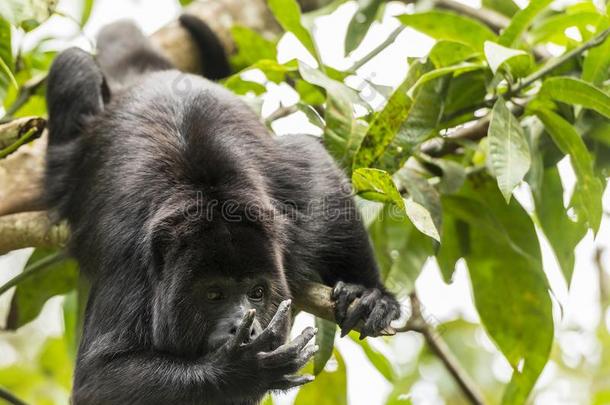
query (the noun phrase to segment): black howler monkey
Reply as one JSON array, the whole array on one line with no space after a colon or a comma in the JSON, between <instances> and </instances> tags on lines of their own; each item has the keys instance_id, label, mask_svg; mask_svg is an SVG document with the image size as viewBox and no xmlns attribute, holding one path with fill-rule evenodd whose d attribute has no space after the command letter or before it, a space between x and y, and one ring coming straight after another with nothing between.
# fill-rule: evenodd
<instances>
[{"instance_id":1,"label":"black howler monkey","mask_svg":"<svg viewBox=\"0 0 610 405\"><path fill-rule=\"evenodd\" d=\"M282 390L304 384L312 378L295 374L314 354L316 347L308 344L316 332L310 327L286 344L290 322L290 297L303 281L317 281L333 287L337 320L345 333L362 320L362 335L375 335L399 315L399 304L383 287L365 229L358 217L348 181L316 138L305 136L272 137L251 110L229 91L201 77L176 71L131 22L117 22L101 30L96 58L74 47L61 53L53 63L48 80L49 139L45 182L46 202L58 218L68 219L72 232L70 248L91 284L73 389L73 404L256 404L268 390ZM227 59L219 42L207 26L193 17L180 18L202 50L208 77L217 79L229 74Z\"/></svg>"}]
</instances>

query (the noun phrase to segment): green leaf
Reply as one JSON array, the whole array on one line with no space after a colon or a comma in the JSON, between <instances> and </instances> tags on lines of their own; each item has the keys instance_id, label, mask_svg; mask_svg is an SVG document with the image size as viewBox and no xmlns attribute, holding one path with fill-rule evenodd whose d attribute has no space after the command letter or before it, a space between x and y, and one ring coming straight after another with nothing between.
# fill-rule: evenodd
<instances>
[{"instance_id":1,"label":"green leaf","mask_svg":"<svg viewBox=\"0 0 610 405\"><path fill-rule=\"evenodd\" d=\"M352 176L352 184L358 194L362 197L369 200L374 201L392 203L403 209L405 208L404 202L399 192L390 175L386 172L382 170L370 168L361 168L354 170Z\"/></svg>"},{"instance_id":2,"label":"green leaf","mask_svg":"<svg viewBox=\"0 0 610 405\"><path fill-rule=\"evenodd\" d=\"M379 372L384 378L390 382L394 382L396 379L396 373L392 364L388 359L388 358L368 343L367 339L359 339L359 334L353 331L349 333L349 337L362 348L364 353L370 362Z\"/></svg>"},{"instance_id":3,"label":"green leaf","mask_svg":"<svg viewBox=\"0 0 610 405\"><path fill-rule=\"evenodd\" d=\"M514 189L523 179L530 167L531 162L529 146L521 125L508 108L504 100L500 97L496 102L492 111L491 120L488 132L489 152L488 158L493 169L494 174L497 179L498 186L507 202L510 202L511 196Z\"/></svg>"},{"instance_id":4,"label":"green leaf","mask_svg":"<svg viewBox=\"0 0 610 405\"><path fill-rule=\"evenodd\" d=\"M303 386L299 391L293 405L309 405L313 404L320 405L347 405L347 386L346 369L345 364L339 352L335 350L333 355L333 359L329 362L329 366L332 362L333 367L328 367L321 373L317 376L315 381Z\"/></svg>"},{"instance_id":5,"label":"green leaf","mask_svg":"<svg viewBox=\"0 0 610 405\"><path fill-rule=\"evenodd\" d=\"M511 17L521 9L516 5L513 0L483 0L482 3L483 7L492 10L496 11L508 17Z\"/></svg>"},{"instance_id":6,"label":"green leaf","mask_svg":"<svg viewBox=\"0 0 610 405\"><path fill-rule=\"evenodd\" d=\"M375 255L380 266L381 275L386 284L400 286L400 290L395 292L400 295L406 296L413 288L415 282L420 273L427 258L433 254L431 239L417 231L406 215L404 210L394 205L385 205L373 223L368 227L375 251Z\"/></svg>"},{"instance_id":7,"label":"green leaf","mask_svg":"<svg viewBox=\"0 0 610 405\"><path fill-rule=\"evenodd\" d=\"M603 17L593 9L594 10L581 10L575 13L561 13L550 17L546 19L541 23L532 28L531 33L532 43L538 43L552 41L564 46L566 41L565 30L571 27L578 27L584 29L589 25L597 26Z\"/></svg>"},{"instance_id":8,"label":"green leaf","mask_svg":"<svg viewBox=\"0 0 610 405\"><path fill-rule=\"evenodd\" d=\"M255 64L261 60L270 60L275 61L277 57L276 43L265 38L257 32L247 27L236 25L231 27L231 34L237 49L235 55L231 57L231 63L234 69L238 71Z\"/></svg>"},{"instance_id":9,"label":"green leaf","mask_svg":"<svg viewBox=\"0 0 610 405\"><path fill-rule=\"evenodd\" d=\"M554 77L545 80L540 91L540 95L552 98L565 103L582 105L585 108L594 110L610 119L610 96L601 90L586 82L579 79L567 77Z\"/></svg>"},{"instance_id":10,"label":"green leaf","mask_svg":"<svg viewBox=\"0 0 610 405\"><path fill-rule=\"evenodd\" d=\"M12 72L14 68L13 58L11 44L11 28L9 22L1 17L0 19L0 101L5 99L9 85L13 85L18 88L16 81Z\"/></svg>"},{"instance_id":11,"label":"green leaf","mask_svg":"<svg viewBox=\"0 0 610 405\"><path fill-rule=\"evenodd\" d=\"M497 37L487 26L473 19L452 12L432 10L427 12L401 15L397 17L403 24L411 27L429 36L438 40L447 40L462 43L471 46L474 50L482 51L485 40L495 41Z\"/></svg>"},{"instance_id":12,"label":"green leaf","mask_svg":"<svg viewBox=\"0 0 610 405\"><path fill-rule=\"evenodd\" d=\"M96 0L82 0L82 10L80 19L79 24L83 28L89 20L95 1Z\"/></svg>"},{"instance_id":13,"label":"green leaf","mask_svg":"<svg viewBox=\"0 0 610 405\"><path fill-rule=\"evenodd\" d=\"M485 328L513 368L513 375L503 399L505 404L523 404L547 361L553 341L553 324L551 300L548 291L548 283L542 269L541 255L534 225L525 211L514 199L507 205L492 181L485 175L468 182L462 193L464 199L476 200L478 204L462 204L463 212L454 210L454 203L447 206L451 213L468 222L470 239L466 259L472 283L475 304ZM491 237L490 228L497 234L504 234L504 237ZM457 197L445 197L449 203Z\"/></svg>"},{"instance_id":14,"label":"green leaf","mask_svg":"<svg viewBox=\"0 0 610 405\"><path fill-rule=\"evenodd\" d=\"M448 86L447 95L445 101L445 107L443 113L442 125L444 126L449 118L453 119L460 118L454 114L461 112L463 116L465 110L481 104L485 99L487 92L486 86L489 74L489 71L477 70L460 75L456 77L452 77ZM470 121L473 117L466 112L467 120ZM450 122L448 125L453 126Z\"/></svg>"},{"instance_id":15,"label":"green leaf","mask_svg":"<svg viewBox=\"0 0 610 405\"><path fill-rule=\"evenodd\" d=\"M477 51L470 46L462 43L448 40L441 40L436 43L431 50L428 57L434 64L436 68L440 68L450 66L480 55L480 52Z\"/></svg>"},{"instance_id":16,"label":"green leaf","mask_svg":"<svg viewBox=\"0 0 610 405\"><path fill-rule=\"evenodd\" d=\"M571 279L574 268L575 258L575 248L578 243L586 234L586 228L583 223L577 223L570 219L563 204L563 195L564 191L557 168L553 166L545 170L541 189L540 193L535 194L536 213L539 220L540 226L552 247L568 286L570 286Z\"/></svg>"},{"instance_id":17,"label":"green leaf","mask_svg":"<svg viewBox=\"0 0 610 405\"><path fill-rule=\"evenodd\" d=\"M451 194L459 190L462 186L466 178L466 170L461 164L447 159L433 158L423 154L418 157L427 163L438 167L442 172L441 180L438 187L442 194Z\"/></svg>"},{"instance_id":18,"label":"green leaf","mask_svg":"<svg viewBox=\"0 0 610 405\"><path fill-rule=\"evenodd\" d=\"M537 108L535 112L539 119L544 123L545 127L555 143L563 153L570 155L572 165L578 179L575 189L573 198L576 210L580 220L586 220L590 228L597 232L602 219L602 201L603 187L601 181L595 177L593 169L593 160L586 147L581 137L572 125L554 112L543 108Z\"/></svg>"},{"instance_id":19,"label":"green leaf","mask_svg":"<svg viewBox=\"0 0 610 405\"><path fill-rule=\"evenodd\" d=\"M266 87L259 83L247 80L245 80L241 77L241 73L236 73L225 80L223 84L226 88L239 95L243 95L247 94L251 92L257 95L262 94L266 92Z\"/></svg>"},{"instance_id":20,"label":"green leaf","mask_svg":"<svg viewBox=\"0 0 610 405\"><path fill-rule=\"evenodd\" d=\"M41 350L39 364L41 371L46 377L55 381L65 389L70 390L72 386L73 370L73 360L69 355L65 339L58 337L53 337L46 340Z\"/></svg>"},{"instance_id":21,"label":"green leaf","mask_svg":"<svg viewBox=\"0 0 610 405\"><path fill-rule=\"evenodd\" d=\"M459 64L436 69L428 72L422 75L414 85L410 88L409 93L411 95L423 85L430 81L450 74L456 77L462 74L482 69L486 66L481 63L471 63L465 62Z\"/></svg>"},{"instance_id":22,"label":"green leaf","mask_svg":"<svg viewBox=\"0 0 610 405\"><path fill-rule=\"evenodd\" d=\"M355 158L354 167L364 167L372 165L383 153L391 143L404 121L407 119L412 102L411 98L407 94L407 90L412 84L410 81L404 81L391 96L384 108L375 118L369 127Z\"/></svg>"},{"instance_id":23,"label":"green leaf","mask_svg":"<svg viewBox=\"0 0 610 405\"><path fill-rule=\"evenodd\" d=\"M520 39L522 35L537 15L547 7L553 0L531 0L525 8L519 11L513 16L509 25L501 34L498 40L499 44L509 47L514 46Z\"/></svg>"},{"instance_id":24,"label":"green leaf","mask_svg":"<svg viewBox=\"0 0 610 405\"><path fill-rule=\"evenodd\" d=\"M531 70L533 63L532 57L524 51L515 49L508 48L490 41L485 41L484 50L487 61L491 71L495 74L501 69L511 75L513 79L526 76Z\"/></svg>"},{"instance_id":25,"label":"green leaf","mask_svg":"<svg viewBox=\"0 0 610 405\"><path fill-rule=\"evenodd\" d=\"M444 208L443 226L441 236L440 246L436 254L436 258L443 278L446 283L450 283L455 270L455 266L458 260L464 256L469 250L468 246L469 240L468 225L464 222L448 214L451 210Z\"/></svg>"},{"instance_id":26,"label":"green leaf","mask_svg":"<svg viewBox=\"0 0 610 405\"><path fill-rule=\"evenodd\" d=\"M413 93L413 103L408 112L407 118L403 122L393 138L390 145L385 149L383 154L376 161L374 166L393 172L401 168L415 148L435 134L442 116L449 78L444 76L429 81L425 81L420 85L415 84L411 87L419 86ZM422 75L416 80L419 84L433 64L427 63L420 68Z\"/></svg>"},{"instance_id":27,"label":"green leaf","mask_svg":"<svg viewBox=\"0 0 610 405\"><path fill-rule=\"evenodd\" d=\"M406 214L417 229L424 234L440 242L439 231L442 225L442 212L441 208L440 197L435 188L430 185L426 179L413 170L407 167L402 167L393 177L395 183L408 192L410 198L404 199Z\"/></svg>"},{"instance_id":28,"label":"green leaf","mask_svg":"<svg viewBox=\"0 0 610 405\"><path fill-rule=\"evenodd\" d=\"M347 172L351 172L355 156L366 133L367 127L365 122L354 117L353 105L359 102L359 98L355 91L340 82L330 78L320 71L312 68L299 61L299 70L303 79L310 83L325 89L327 94L327 102L325 112L325 119L326 125L323 137L325 146L331 154Z\"/></svg>"},{"instance_id":29,"label":"green leaf","mask_svg":"<svg viewBox=\"0 0 610 405\"><path fill-rule=\"evenodd\" d=\"M19 26L25 30L30 31L38 26L50 17L50 15L54 12L58 2L57 0L30 0L26 1L18 0L3 0L0 4L0 16L9 21L14 26Z\"/></svg>"},{"instance_id":30,"label":"green leaf","mask_svg":"<svg viewBox=\"0 0 610 405\"><path fill-rule=\"evenodd\" d=\"M318 55L317 50L311 35L307 29L303 25L301 21L301 11L299 5L296 0L267 0L269 8L283 29L294 34L297 38L314 57L314 58L318 59Z\"/></svg>"},{"instance_id":31,"label":"green leaf","mask_svg":"<svg viewBox=\"0 0 610 405\"><path fill-rule=\"evenodd\" d=\"M7 325L7 329L16 329L35 319L48 299L56 295L64 294L72 290L76 287L78 274L76 261L69 259L63 259L63 260L51 263L25 278L18 284L11 302L11 311L13 315ZM35 266L56 253L54 250L38 248L34 251L27 263L25 272L32 271L27 269L34 265Z\"/></svg>"},{"instance_id":32,"label":"green leaf","mask_svg":"<svg viewBox=\"0 0 610 405\"><path fill-rule=\"evenodd\" d=\"M319 350L314 354L314 375L318 375L323 371L326 364L332 355L334 347L334 342L337 326L334 322L315 317L315 324L318 331L316 336L315 343L319 346Z\"/></svg>"},{"instance_id":33,"label":"green leaf","mask_svg":"<svg viewBox=\"0 0 610 405\"><path fill-rule=\"evenodd\" d=\"M298 79L295 83L295 89L299 95L302 102L311 105L322 105L325 101L325 97L324 93L319 90L316 86L312 85L304 80Z\"/></svg>"},{"instance_id":34,"label":"green leaf","mask_svg":"<svg viewBox=\"0 0 610 405\"><path fill-rule=\"evenodd\" d=\"M375 20L380 11L381 6L385 3L381 0L358 0L358 9L351 19L348 26L344 47L345 47L345 53L348 54L355 50L364 38L374 20Z\"/></svg>"},{"instance_id":35,"label":"green leaf","mask_svg":"<svg viewBox=\"0 0 610 405\"><path fill-rule=\"evenodd\" d=\"M610 39L606 38L606 40L600 45L589 50L583 61L582 76L583 80L591 83L596 86L600 86L608 77L608 72L610 68ZM608 28L608 22L603 19L598 26L597 32L600 32Z\"/></svg>"}]
</instances>

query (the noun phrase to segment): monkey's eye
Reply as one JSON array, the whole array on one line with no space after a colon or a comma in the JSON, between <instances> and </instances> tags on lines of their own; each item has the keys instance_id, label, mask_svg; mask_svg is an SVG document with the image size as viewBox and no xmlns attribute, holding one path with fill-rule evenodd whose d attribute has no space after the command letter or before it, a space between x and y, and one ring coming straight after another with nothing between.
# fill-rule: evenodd
<instances>
[{"instance_id":1,"label":"monkey's eye","mask_svg":"<svg viewBox=\"0 0 610 405\"><path fill-rule=\"evenodd\" d=\"M264 288L261 286L255 286L249 293L249 298L252 300L256 301L260 301L263 299L264 295Z\"/></svg>"},{"instance_id":2,"label":"monkey's eye","mask_svg":"<svg viewBox=\"0 0 610 405\"><path fill-rule=\"evenodd\" d=\"M206 293L206 299L209 301L218 301L223 299L224 297L221 291L217 289L208 289Z\"/></svg>"}]
</instances>

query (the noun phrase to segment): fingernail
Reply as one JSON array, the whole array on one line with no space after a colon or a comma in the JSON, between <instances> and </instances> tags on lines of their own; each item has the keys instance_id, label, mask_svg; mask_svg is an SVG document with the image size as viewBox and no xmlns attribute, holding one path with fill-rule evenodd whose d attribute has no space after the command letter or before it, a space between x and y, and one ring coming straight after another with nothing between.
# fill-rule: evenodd
<instances>
[{"instance_id":1,"label":"fingernail","mask_svg":"<svg viewBox=\"0 0 610 405\"><path fill-rule=\"evenodd\" d=\"M317 352L319 349L319 345L314 345L314 349L313 347L314 352Z\"/></svg>"},{"instance_id":2,"label":"fingernail","mask_svg":"<svg viewBox=\"0 0 610 405\"><path fill-rule=\"evenodd\" d=\"M318 328L314 328L313 333L316 334L318 333Z\"/></svg>"}]
</instances>

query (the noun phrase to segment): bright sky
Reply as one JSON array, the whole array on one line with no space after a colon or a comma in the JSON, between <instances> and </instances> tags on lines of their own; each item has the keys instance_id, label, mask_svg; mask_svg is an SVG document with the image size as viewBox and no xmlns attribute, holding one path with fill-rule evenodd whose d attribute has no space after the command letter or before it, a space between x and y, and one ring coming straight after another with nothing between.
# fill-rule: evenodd
<instances>
[{"instance_id":1,"label":"bright sky","mask_svg":"<svg viewBox=\"0 0 610 405\"><path fill-rule=\"evenodd\" d=\"M544 265L554 293L559 342L569 348L566 361L576 363L584 358L595 359L596 345L584 331L589 333L596 327L600 316L598 302L598 280L593 260L597 245L606 248L606 262L610 255L610 220L606 213L595 242L590 234L579 245L576 252L576 268L569 293L552 252L546 244L542 245ZM384 21L373 26L362 47L349 58L343 58L342 43L348 21L355 9L354 2L343 5L332 15L318 19L314 30L323 60L332 67L345 68L367 52L361 49L369 49L383 41L398 24L391 16L403 13L408 7L397 3L388 4ZM460 265L451 285L444 284L434 261L429 261L416 285L426 311L441 322L461 317L476 322L478 317L474 307L465 265ZM97 32L103 25L121 18L133 18L146 33L151 33L176 17L180 10L176 0L163 0L148 1L140 0L122 1L112 0L97 0L90 20L83 35L76 36L70 43L89 49ZM402 81L407 70L406 58L426 55L433 43L431 39L407 28L393 44L359 71L359 75L378 84L395 86ZM338 346L348 366L348 381L350 405L380 405L392 386L368 363L359 347L347 339L338 340ZM61 331L60 299L56 298L48 304L42 316L19 333L36 335L56 334ZM43 37L71 38L77 33L77 26L65 18L53 17L46 25L29 36L24 44L27 49ZM414 356L422 340L411 334L403 334L389 347L378 341L372 343L396 358L404 359ZM263 108L263 114L267 115L275 109L280 101L287 105L296 102L296 94L287 86L272 85ZM540 381L545 389L544 403L562 403L558 397L567 387L555 378L555 367L548 366ZM303 116L298 114L275 122L274 129L279 134L313 131ZM0 282L9 278L17 272L27 258L27 252L19 252L0 258ZM425 381L416 385L411 393L413 402L419 404L441 404L434 384ZM287 35L279 42L279 59L285 61L297 56L309 60L294 37ZM497 378L507 380L510 376L510 367L499 354L491 367ZM68 15L79 15L77 0L61 0L59 10ZM10 362L16 355L0 342L0 364ZM563 161L561 167L565 185L573 184L573 177L568 161ZM294 331L299 333L305 325L313 323L311 316L298 316ZM530 200L527 186L516 191L516 197L527 207ZM381 106L384 100L378 95L371 98L372 106ZM483 335L480 344L493 351L493 344ZM607 210L610 205L610 192L605 192L604 204ZM0 298L0 309L5 308L9 297ZM279 403L289 403L290 393L287 398L280 399ZM463 1L477 7L478 1ZM361 81L355 79L351 84L357 87Z\"/></svg>"}]
</instances>

